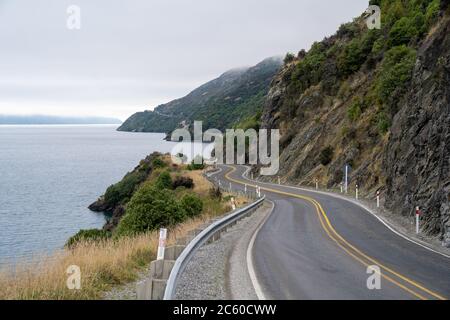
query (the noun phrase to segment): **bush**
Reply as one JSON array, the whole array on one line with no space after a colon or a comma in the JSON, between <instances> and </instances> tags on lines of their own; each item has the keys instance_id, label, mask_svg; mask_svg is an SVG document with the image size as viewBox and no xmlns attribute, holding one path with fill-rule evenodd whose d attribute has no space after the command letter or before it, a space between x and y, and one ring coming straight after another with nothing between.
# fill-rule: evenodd
<instances>
[{"instance_id":1,"label":"bush","mask_svg":"<svg viewBox=\"0 0 450 320\"><path fill-rule=\"evenodd\" d=\"M388 46L391 47L398 46L404 44L408 44L414 36L418 35L419 33L414 23L413 19L407 17L403 17L396 22L392 28L389 33L388 42Z\"/></svg>"},{"instance_id":2,"label":"bush","mask_svg":"<svg viewBox=\"0 0 450 320\"><path fill-rule=\"evenodd\" d=\"M110 237L112 235L108 232L103 230L97 229L91 229L87 230L81 230L76 234L74 236L70 237L66 243L66 247L71 248L75 247L79 242L86 241L97 241L104 240Z\"/></svg>"},{"instance_id":3,"label":"bush","mask_svg":"<svg viewBox=\"0 0 450 320\"><path fill-rule=\"evenodd\" d=\"M219 187L211 187L209 191L209 196L213 199L217 199L221 200L222 198L222 193Z\"/></svg>"},{"instance_id":4,"label":"bush","mask_svg":"<svg viewBox=\"0 0 450 320\"><path fill-rule=\"evenodd\" d=\"M378 77L376 92L380 102L384 102L390 98L392 93L396 90L402 90L406 84L411 79L416 57L416 51L403 45L403 46L394 47L387 52L383 61L380 73Z\"/></svg>"},{"instance_id":5,"label":"bush","mask_svg":"<svg viewBox=\"0 0 450 320\"><path fill-rule=\"evenodd\" d=\"M126 212L119 224L116 230L115 236L134 235L139 233L143 233L148 231L171 226L184 220L186 216L186 212L176 200L171 192L166 189L159 189L149 183L139 189L132 197L127 207Z\"/></svg>"},{"instance_id":6,"label":"bush","mask_svg":"<svg viewBox=\"0 0 450 320\"><path fill-rule=\"evenodd\" d=\"M156 187L162 189L170 189L172 186L172 180L169 172L167 171L163 171L158 177L155 184Z\"/></svg>"},{"instance_id":7,"label":"bush","mask_svg":"<svg viewBox=\"0 0 450 320\"><path fill-rule=\"evenodd\" d=\"M194 195L190 194L186 194L181 200L180 202L181 206L184 210L186 213L187 217L194 217L202 213L203 208L203 204L202 200L198 197Z\"/></svg>"},{"instance_id":8,"label":"bush","mask_svg":"<svg viewBox=\"0 0 450 320\"><path fill-rule=\"evenodd\" d=\"M304 91L309 87L317 84L321 81L323 72L323 66L326 59L326 54L323 44L319 43L315 43L305 57L301 62L297 64L296 68L291 77L295 84L299 87L300 91Z\"/></svg>"},{"instance_id":9,"label":"bush","mask_svg":"<svg viewBox=\"0 0 450 320\"><path fill-rule=\"evenodd\" d=\"M293 54L289 52L290 53L287 53L284 59L284 64L287 64L293 61L295 57L294 54Z\"/></svg>"},{"instance_id":10,"label":"bush","mask_svg":"<svg viewBox=\"0 0 450 320\"><path fill-rule=\"evenodd\" d=\"M155 158L152 163L153 168L163 168L167 166L167 165L162 159L158 157L159 158Z\"/></svg>"},{"instance_id":11,"label":"bush","mask_svg":"<svg viewBox=\"0 0 450 320\"><path fill-rule=\"evenodd\" d=\"M203 170L205 167L203 160L204 159L200 156L196 156L192 162L191 163L187 168L192 171L195 170Z\"/></svg>"},{"instance_id":12,"label":"bush","mask_svg":"<svg viewBox=\"0 0 450 320\"><path fill-rule=\"evenodd\" d=\"M321 164L325 166L331 163L334 151L334 149L330 146L327 147L321 151L320 156L320 160Z\"/></svg>"},{"instance_id":13,"label":"bush","mask_svg":"<svg viewBox=\"0 0 450 320\"><path fill-rule=\"evenodd\" d=\"M379 36L379 30L369 30L361 39L357 38L353 39L344 49L338 58L338 67L340 74L344 77L348 76L355 72L359 70L366 60L372 49L375 42Z\"/></svg>"},{"instance_id":14,"label":"bush","mask_svg":"<svg viewBox=\"0 0 450 320\"><path fill-rule=\"evenodd\" d=\"M440 1L438 0L433 0L428 6L425 13L425 18L426 24L428 28L436 22L438 15L440 7Z\"/></svg>"},{"instance_id":15,"label":"bush","mask_svg":"<svg viewBox=\"0 0 450 320\"><path fill-rule=\"evenodd\" d=\"M172 188L175 189L179 188L180 187L184 187L188 189L192 189L194 187L194 183L192 179L188 177L179 176L181 177L176 177L172 184Z\"/></svg>"},{"instance_id":16,"label":"bush","mask_svg":"<svg viewBox=\"0 0 450 320\"><path fill-rule=\"evenodd\" d=\"M355 98L352 103L349 107L347 111L347 114L349 118L351 121L355 121L359 118L362 113L362 106L361 99L359 98Z\"/></svg>"},{"instance_id":17,"label":"bush","mask_svg":"<svg viewBox=\"0 0 450 320\"><path fill-rule=\"evenodd\" d=\"M384 135L389 129L391 124L389 119L387 115L383 112L381 112L378 116L378 122L377 126L379 131L381 135Z\"/></svg>"},{"instance_id":18,"label":"bush","mask_svg":"<svg viewBox=\"0 0 450 320\"><path fill-rule=\"evenodd\" d=\"M105 202L111 207L115 207L116 205L126 203L129 199L135 190L137 186L145 180L146 176L146 172L133 172L127 174L121 181L116 184L109 187L106 191L104 198Z\"/></svg>"}]
</instances>

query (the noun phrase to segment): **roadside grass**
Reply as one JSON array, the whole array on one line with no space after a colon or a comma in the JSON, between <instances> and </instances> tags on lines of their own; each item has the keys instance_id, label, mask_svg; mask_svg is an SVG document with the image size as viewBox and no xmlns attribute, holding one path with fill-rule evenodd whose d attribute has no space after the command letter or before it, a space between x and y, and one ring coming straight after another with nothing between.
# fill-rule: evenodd
<instances>
[{"instance_id":1,"label":"roadside grass","mask_svg":"<svg viewBox=\"0 0 450 320\"><path fill-rule=\"evenodd\" d=\"M142 270L148 267L149 263L156 258L156 254L158 243L158 230L133 237L124 237L116 240L110 239L98 242L86 241L81 243L71 250L61 250L50 256L37 257L32 260L18 264L14 269L9 268L0 271L0 300L85 300L102 299L104 293L113 287L134 281ZM175 244L177 238L185 237L190 230L196 229L214 215L223 214L225 208L218 202L205 205L205 214L197 218L189 220L169 230L167 245ZM70 265L79 266L81 271L81 290L69 290L66 283L69 276L66 271Z\"/></svg>"}]
</instances>

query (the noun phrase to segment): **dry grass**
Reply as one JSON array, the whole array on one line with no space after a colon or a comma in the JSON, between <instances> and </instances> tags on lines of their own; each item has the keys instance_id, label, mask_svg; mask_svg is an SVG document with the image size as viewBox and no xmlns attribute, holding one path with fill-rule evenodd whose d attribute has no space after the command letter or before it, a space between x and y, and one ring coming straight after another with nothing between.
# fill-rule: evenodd
<instances>
[{"instance_id":1,"label":"dry grass","mask_svg":"<svg viewBox=\"0 0 450 320\"><path fill-rule=\"evenodd\" d=\"M0 271L0 300L8 299L12 300L23 299L54 300L101 299L105 291L109 290L113 286L123 284L135 280L139 272L155 259L158 243L158 232L154 231L143 235L115 240L108 240L100 243L88 242L83 243L72 250L62 250L52 256L37 258L33 261L22 264L14 270ZM199 218L190 220L168 231L168 245L175 243L177 238L185 237L189 231L195 229L208 220L210 214L206 214ZM81 290L68 290L66 283L68 276L66 269L73 264L79 266L81 271Z\"/></svg>"}]
</instances>

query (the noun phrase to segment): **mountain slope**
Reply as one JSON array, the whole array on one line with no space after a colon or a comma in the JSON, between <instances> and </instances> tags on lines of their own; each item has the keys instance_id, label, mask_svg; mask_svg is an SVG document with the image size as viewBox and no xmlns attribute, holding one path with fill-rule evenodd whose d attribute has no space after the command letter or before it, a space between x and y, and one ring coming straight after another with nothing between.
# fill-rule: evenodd
<instances>
[{"instance_id":1,"label":"mountain slope","mask_svg":"<svg viewBox=\"0 0 450 320\"><path fill-rule=\"evenodd\" d=\"M301 51L297 57L291 57L273 81L261 118L262 126L271 129L280 129L281 137L280 175L292 183L313 184L316 177L321 184L330 188L338 187L343 179L343 169L346 163L352 166L350 174L351 188L358 184L364 194L373 197L377 190L381 190L386 201L386 206L394 212L408 216L413 215L415 206L420 206L424 211L425 229L429 234L439 235L450 243L449 170L449 96L450 38L448 1L429 0L403 1L373 0L369 3L380 5L382 12L382 30L368 30L362 16L340 27L336 34L313 45L309 52Z\"/></svg>"},{"instance_id":2,"label":"mountain slope","mask_svg":"<svg viewBox=\"0 0 450 320\"><path fill-rule=\"evenodd\" d=\"M202 121L204 130L211 128L222 130L229 128L234 123L244 119L254 114L261 109L271 81L279 69L282 63L281 58L269 58L253 67L231 70L223 74L219 77L199 87L184 97L159 106L152 111L139 112L128 118L118 130L125 131L150 132L169 132L180 126L190 126L195 120Z\"/></svg>"}]
</instances>

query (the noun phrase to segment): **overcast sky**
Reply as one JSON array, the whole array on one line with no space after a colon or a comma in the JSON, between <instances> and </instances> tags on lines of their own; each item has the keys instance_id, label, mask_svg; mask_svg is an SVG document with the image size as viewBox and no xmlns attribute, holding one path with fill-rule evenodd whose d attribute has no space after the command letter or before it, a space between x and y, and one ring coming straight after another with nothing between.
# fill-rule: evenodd
<instances>
[{"instance_id":1,"label":"overcast sky","mask_svg":"<svg viewBox=\"0 0 450 320\"><path fill-rule=\"evenodd\" d=\"M253 65L267 57L307 49L315 41L334 33L340 24L360 15L367 8L368 0L192 0L10 0L0 0L0 114L35 114L115 116L123 120L134 112L144 110L183 96L201 84L214 78L231 68ZM71 30L67 29L67 8L71 5L77 5L81 10L81 30Z\"/></svg>"}]
</instances>

